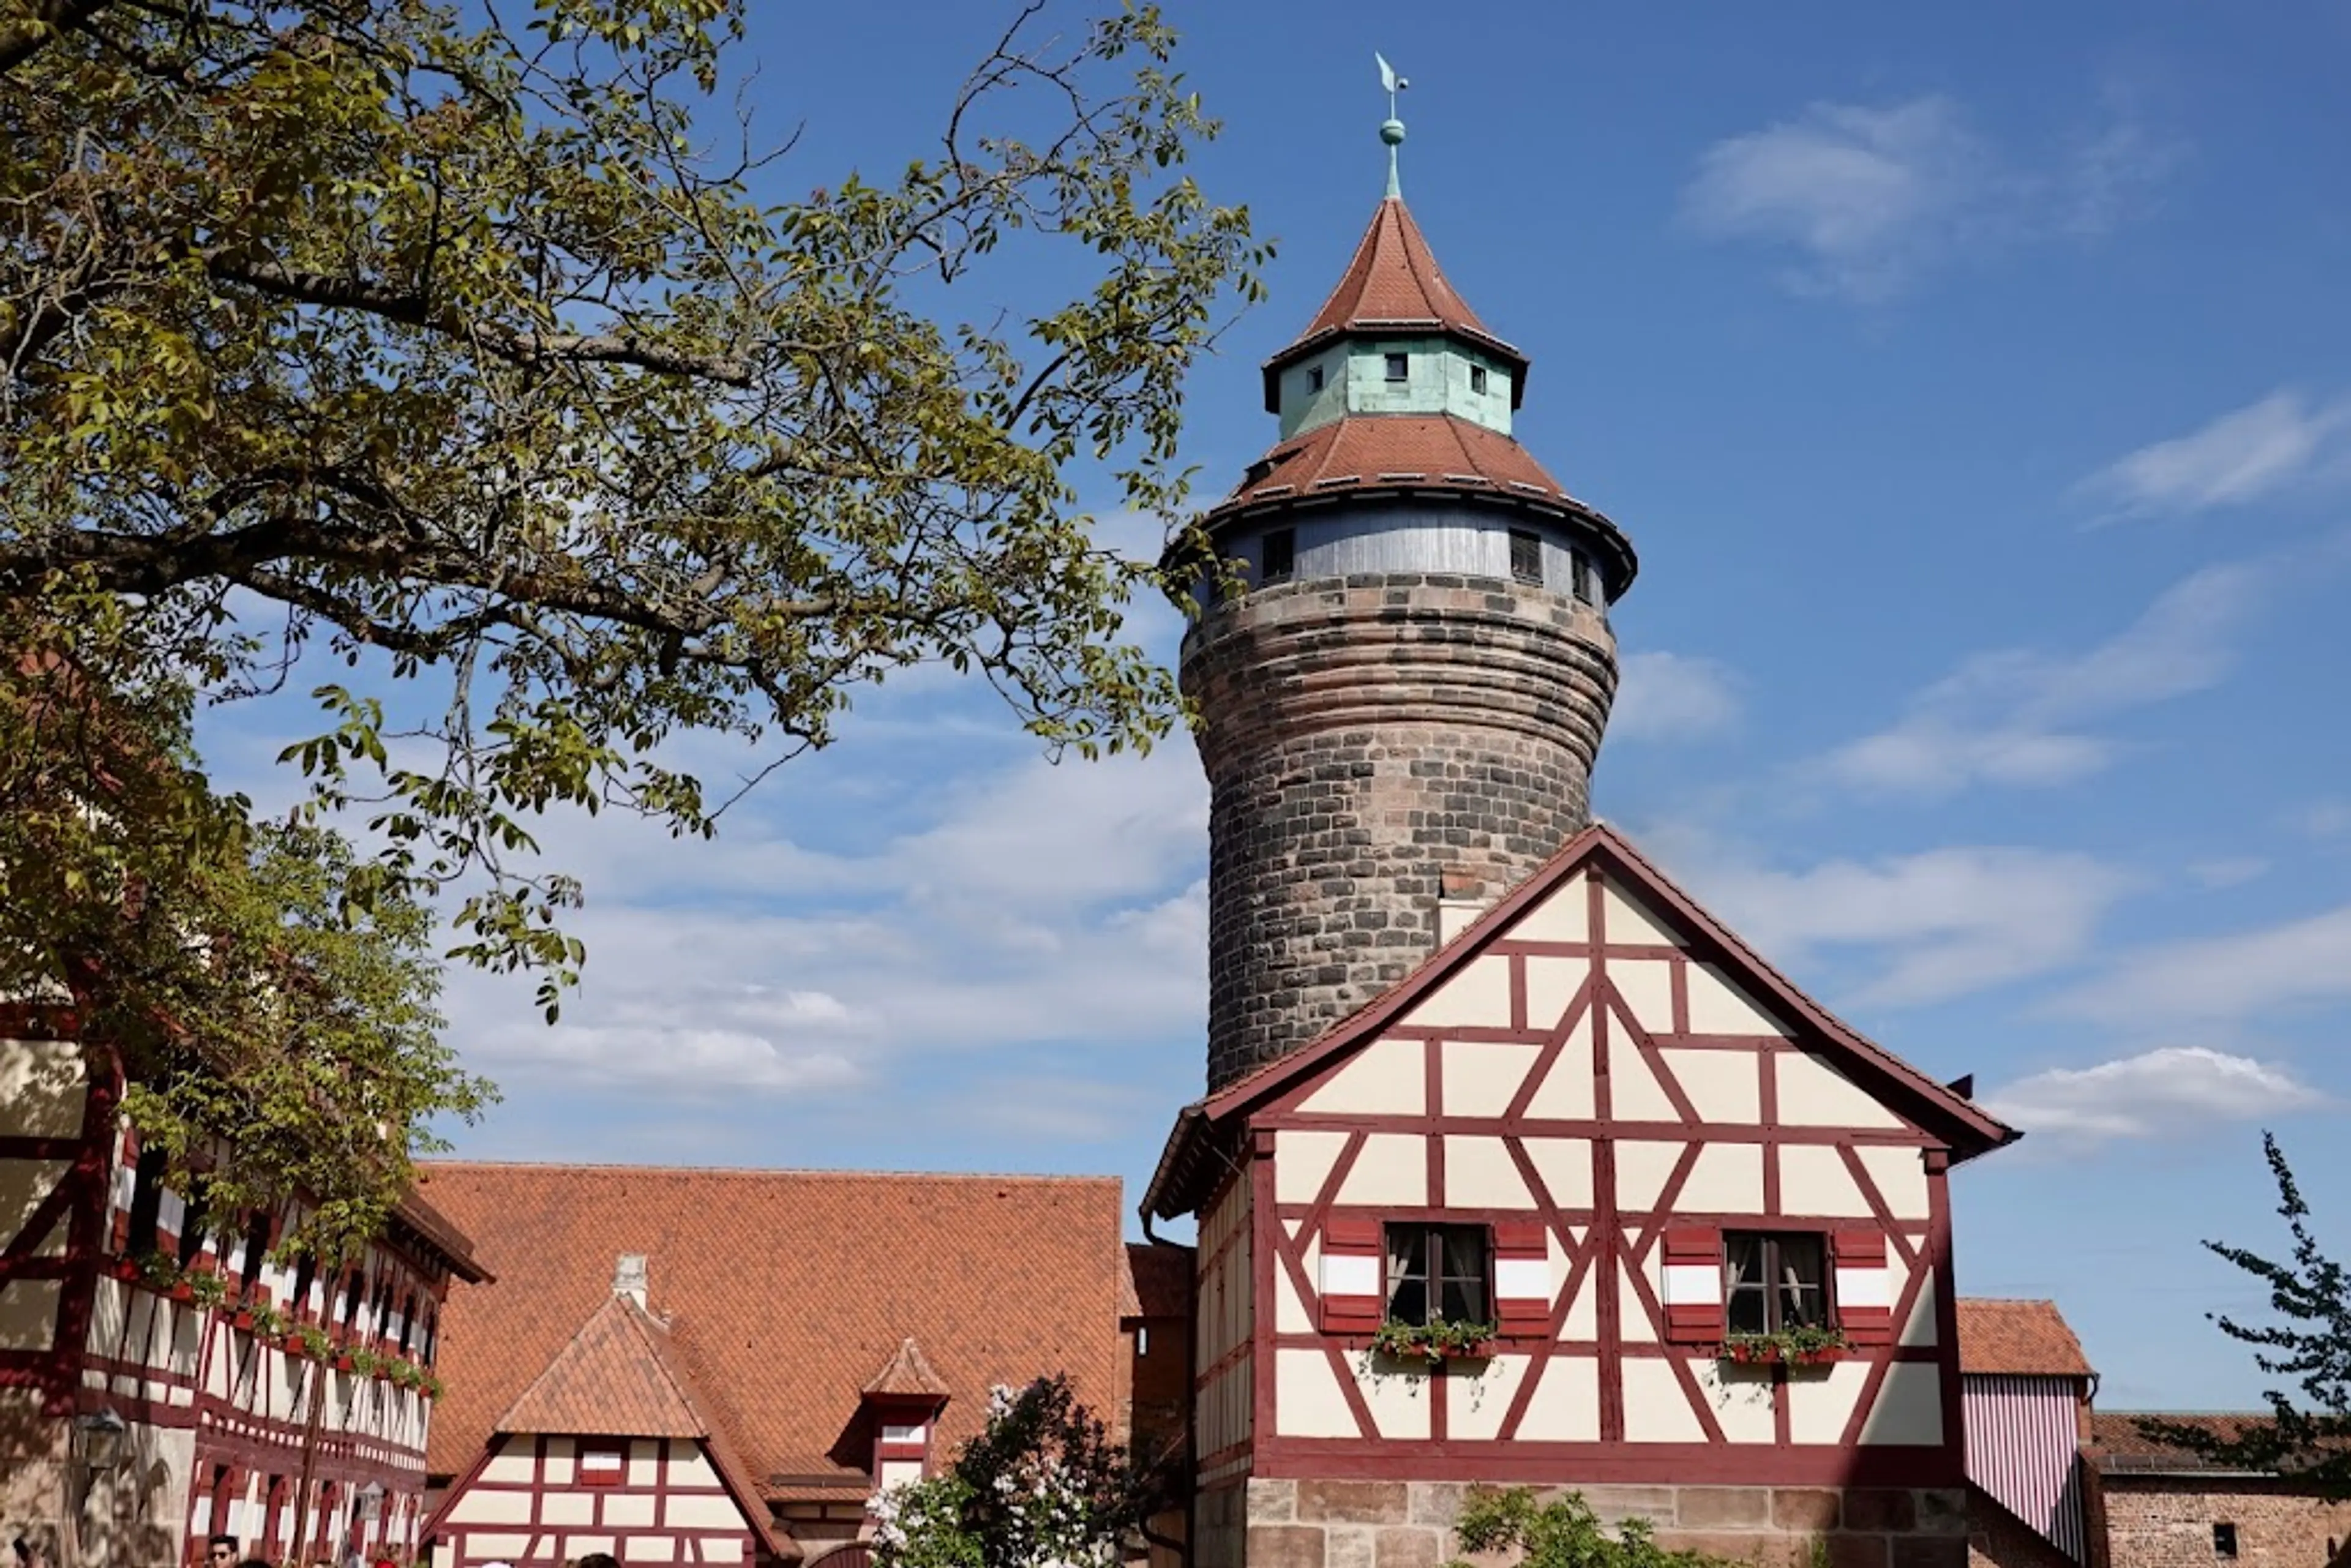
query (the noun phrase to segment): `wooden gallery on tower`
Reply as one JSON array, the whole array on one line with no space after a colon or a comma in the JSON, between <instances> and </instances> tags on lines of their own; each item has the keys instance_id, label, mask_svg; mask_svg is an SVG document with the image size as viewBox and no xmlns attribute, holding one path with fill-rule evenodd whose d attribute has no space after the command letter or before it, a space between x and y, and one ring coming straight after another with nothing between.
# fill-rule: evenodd
<instances>
[{"instance_id":1,"label":"wooden gallery on tower","mask_svg":"<svg viewBox=\"0 0 2351 1568\"><path fill-rule=\"evenodd\" d=\"M1672 1541L1744 1558L1803 1557L1827 1536L1840 1568L1962 1568L1968 1532L1949 1172L2016 1133L1827 1013L1587 810L1587 785L1618 676L1608 611L1635 578L1634 549L1614 522L1570 495L1511 435L1530 364L1450 287L1395 187L1392 119L1390 188L1339 284L1302 334L1263 366L1264 400L1280 434L1206 521L1227 571L1202 575L1181 666L1211 788L1209 1093L1180 1113L1141 1206L1147 1222L1196 1217L1193 1553L1198 1568L1428 1568L1452 1553L1447 1531L1468 1482L1581 1489L1607 1516L1646 1516Z\"/></svg>"}]
</instances>

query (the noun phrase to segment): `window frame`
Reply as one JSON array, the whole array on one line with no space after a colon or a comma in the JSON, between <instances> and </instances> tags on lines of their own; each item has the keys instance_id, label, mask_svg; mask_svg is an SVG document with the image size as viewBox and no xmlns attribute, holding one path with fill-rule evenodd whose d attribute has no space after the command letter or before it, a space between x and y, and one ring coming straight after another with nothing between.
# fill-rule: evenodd
<instances>
[{"instance_id":1,"label":"window frame","mask_svg":"<svg viewBox=\"0 0 2351 1568\"><path fill-rule=\"evenodd\" d=\"M1384 352L1384 380L1386 384L1394 385L1408 383L1410 379L1410 355L1408 351L1399 352Z\"/></svg>"},{"instance_id":2,"label":"window frame","mask_svg":"<svg viewBox=\"0 0 2351 1568\"><path fill-rule=\"evenodd\" d=\"M1267 584L1290 580L1296 573L1296 539L1293 527L1269 530L1259 538L1259 581ZM1278 552L1280 564L1275 565Z\"/></svg>"},{"instance_id":3,"label":"window frame","mask_svg":"<svg viewBox=\"0 0 2351 1568\"><path fill-rule=\"evenodd\" d=\"M1531 529L1512 528L1507 530L1511 580L1521 584L1541 587L1546 583L1541 534ZM1531 563L1521 561L1522 546L1531 555Z\"/></svg>"},{"instance_id":4,"label":"window frame","mask_svg":"<svg viewBox=\"0 0 2351 1568\"><path fill-rule=\"evenodd\" d=\"M1383 1276L1395 1251L1393 1234L1401 1230L1421 1231L1423 1273L1416 1277L1424 1294L1423 1313L1416 1327L1441 1322L1499 1323L1495 1292L1495 1250L1493 1227L1486 1223L1427 1219L1384 1221L1381 1229ZM1447 1236L1453 1233L1474 1234L1479 1251L1479 1273L1474 1278L1447 1270ZM1457 1282L1474 1283L1483 1302L1480 1310L1464 1318L1448 1318L1443 1309L1447 1286ZM1416 1278L1410 1274L1383 1291L1384 1321L1412 1322L1395 1312L1396 1295Z\"/></svg>"},{"instance_id":5,"label":"window frame","mask_svg":"<svg viewBox=\"0 0 2351 1568\"><path fill-rule=\"evenodd\" d=\"M1722 1326L1725 1335L1754 1333L1777 1333L1800 1325L1784 1322L1781 1296L1786 1287L1773 1283L1782 1245L1791 1239L1810 1243L1817 1266L1815 1277L1808 1285L1800 1281L1799 1289L1816 1291L1819 1302L1816 1327L1834 1327L1837 1323L1832 1239L1826 1233L1804 1228L1725 1228L1721 1233ZM1752 1239L1764 1248L1760 1282L1751 1286L1740 1285L1732 1270L1733 1248ZM1740 1292L1750 1291L1760 1292L1765 1308L1762 1329L1741 1328L1735 1320L1734 1303Z\"/></svg>"},{"instance_id":6,"label":"window frame","mask_svg":"<svg viewBox=\"0 0 2351 1568\"><path fill-rule=\"evenodd\" d=\"M576 1484L585 1487L610 1488L627 1484L630 1458L629 1439L583 1436L578 1439L573 1457L573 1475ZM598 1475L589 1475L586 1462L591 1454L611 1458L616 1463L607 1474L600 1465Z\"/></svg>"},{"instance_id":7,"label":"window frame","mask_svg":"<svg viewBox=\"0 0 2351 1568\"><path fill-rule=\"evenodd\" d=\"M1324 390L1325 382L1325 374L1324 368L1318 364L1307 368L1306 372L1307 391L1310 395L1319 393Z\"/></svg>"},{"instance_id":8,"label":"window frame","mask_svg":"<svg viewBox=\"0 0 2351 1568\"><path fill-rule=\"evenodd\" d=\"M1484 395L1489 392L1489 371L1485 366L1473 364L1469 368L1469 389L1472 394Z\"/></svg>"},{"instance_id":9,"label":"window frame","mask_svg":"<svg viewBox=\"0 0 2351 1568\"><path fill-rule=\"evenodd\" d=\"M2236 1523L2232 1521L2214 1521L2211 1525L2212 1549L2217 1559L2231 1561L2238 1560L2241 1554L2241 1542Z\"/></svg>"}]
</instances>

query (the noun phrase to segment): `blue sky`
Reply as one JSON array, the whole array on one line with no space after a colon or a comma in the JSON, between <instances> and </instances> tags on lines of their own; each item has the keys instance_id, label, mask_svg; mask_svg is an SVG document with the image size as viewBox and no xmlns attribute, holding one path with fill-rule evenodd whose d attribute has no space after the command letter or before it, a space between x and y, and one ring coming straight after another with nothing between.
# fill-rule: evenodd
<instances>
[{"instance_id":1,"label":"blue sky","mask_svg":"<svg viewBox=\"0 0 2351 1568\"><path fill-rule=\"evenodd\" d=\"M1964 1073L2033 1135L1955 1179L1960 1281L1970 1293L2053 1295L2084 1336L2111 1407L2242 1406L2261 1379L2201 1317L2261 1304L2196 1239L2276 1242L2258 1129L2280 1131L2339 1253L2351 1249L2344 1031L2351 1023L2351 623L2335 608L2351 586L2351 217L2338 157L2351 10L2339 4L1887 6L1286 4L1174 6L1190 79L1228 127L1198 174L1281 242L1272 296L1194 378L1186 446L1213 495L1272 440L1254 367L1304 323L1344 263L1382 188L1374 47L1408 75L1405 194L1457 287L1534 361L1519 436L1566 485L1627 528L1644 570L1616 616L1627 687L1596 779L1595 807L1865 1032L1942 1077ZM998 709L950 682L919 680L863 703L838 748L787 768L698 845L608 821L552 823L549 854L588 879L589 981L553 1030L536 1020L526 985L455 977L452 1039L509 1097L460 1147L475 1156L1120 1173L1134 1191L1202 1074L1206 789L1181 739L1140 762L1048 767ZM948 93L1004 17L960 3L756 10L760 127L803 137L771 176L778 195L925 152ZM300 716L257 711L220 721L214 754L241 783ZM1139 629L1171 656L1177 622L1155 612Z\"/></svg>"}]
</instances>

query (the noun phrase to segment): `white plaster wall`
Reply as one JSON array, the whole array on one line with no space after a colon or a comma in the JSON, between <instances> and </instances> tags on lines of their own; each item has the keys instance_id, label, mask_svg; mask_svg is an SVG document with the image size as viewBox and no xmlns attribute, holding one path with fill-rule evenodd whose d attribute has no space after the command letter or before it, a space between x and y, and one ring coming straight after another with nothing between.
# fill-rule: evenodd
<instances>
[{"instance_id":1,"label":"white plaster wall","mask_svg":"<svg viewBox=\"0 0 2351 1568\"><path fill-rule=\"evenodd\" d=\"M1589 939L1587 883L1577 877L1567 882L1531 909L1522 912L1507 934L1516 940L1579 943Z\"/></svg>"},{"instance_id":2,"label":"white plaster wall","mask_svg":"<svg viewBox=\"0 0 2351 1568\"><path fill-rule=\"evenodd\" d=\"M1701 1392L1710 1406L1727 1443L1770 1445L1775 1441L1775 1414L1770 1367L1748 1367L1709 1357L1696 1357L1687 1361Z\"/></svg>"},{"instance_id":3,"label":"white plaster wall","mask_svg":"<svg viewBox=\"0 0 2351 1568\"><path fill-rule=\"evenodd\" d=\"M1758 1057L1744 1050L1679 1050L1661 1048L1660 1058L1702 1120L1714 1124L1751 1126L1761 1122L1761 1086Z\"/></svg>"},{"instance_id":4,"label":"white plaster wall","mask_svg":"<svg viewBox=\"0 0 2351 1568\"><path fill-rule=\"evenodd\" d=\"M1597 1362L1590 1356L1555 1356L1546 1364L1520 1423L1517 1438L1529 1441L1590 1441L1598 1439L1599 1410Z\"/></svg>"},{"instance_id":5,"label":"white plaster wall","mask_svg":"<svg viewBox=\"0 0 2351 1568\"><path fill-rule=\"evenodd\" d=\"M1438 1381L1447 1402L1447 1427L1449 1439L1492 1439L1499 1437L1501 1424L1531 1364L1530 1357L1498 1355L1479 1366L1474 1375L1453 1375Z\"/></svg>"},{"instance_id":6,"label":"white plaster wall","mask_svg":"<svg viewBox=\"0 0 2351 1568\"><path fill-rule=\"evenodd\" d=\"M1508 1109L1538 1057L1538 1047L1447 1040L1442 1045L1441 1081L1444 1112L1449 1116L1499 1117Z\"/></svg>"},{"instance_id":7,"label":"white plaster wall","mask_svg":"<svg viewBox=\"0 0 2351 1568\"><path fill-rule=\"evenodd\" d=\"M1943 1422L1938 1366L1931 1363L1897 1363L1888 1367L1876 1401L1862 1428L1861 1440L1865 1445L1934 1445L1941 1443Z\"/></svg>"},{"instance_id":8,"label":"white plaster wall","mask_svg":"<svg viewBox=\"0 0 2351 1568\"><path fill-rule=\"evenodd\" d=\"M1318 1349L1280 1349L1275 1352L1274 1426L1281 1435L1295 1437L1356 1437L1357 1426L1327 1356Z\"/></svg>"},{"instance_id":9,"label":"white plaster wall","mask_svg":"<svg viewBox=\"0 0 2351 1568\"><path fill-rule=\"evenodd\" d=\"M1425 1138L1419 1134L1376 1134L1368 1136L1341 1187L1337 1201L1347 1206L1422 1207L1427 1205L1427 1155Z\"/></svg>"},{"instance_id":10,"label":"white plaster wall","mask_svg":"<svg viewBox=\"0 0 2351 1568\"><path fill-rule=\"evenodd\" d=\"M1454 1207L1532 1209L1536 1203L1507 1146L1499 1137L1455 1135L1444 1138L1444 1204Z\"/></svg>"},{"instance_id":11,"label":"white plaster wall","mask_svg":"<svg viewBox=\"0 0 2351 1568\"><path fill-rule=\"evenodd\" d=\"M1633 1443L1705 1441L1705 1432L1670 1364L1666 1359L1651 1357L1627 1358L1622 1362L1625 1439Z\"/></svg>"},{"instance_id":12,"label":"white plaster wall","mask_svg":"<svg viewBox=\"0 0 2351 1568\"><path fill-rule=\"evenodd\" d=\"M1510 1027L1511 1022L1509 959L1489 954L1472 960L1414 1008L1402 1022L1416 1027Z\"/></svg>"},{"instance_id":13,"label":"white plaster wall","mask_svg":"<svg viewBox=\"0 0 2351 1568\"><path fill-rule=\"evenodd\" d=\"M1867 1375L1867 1364L1858 1361L1841 1361L1808 1370L1803 1377L1792 1376L1788 1384L1791 1441L1802 1444L1834 1444L1839 1442Z\"/></svg>"},{"instance_id":14,"label":"white plaster wall","mask_svg":"<svg viewBox=\"0 0 2351 1568\"><path fill-rule=\"evenodd\" d=\"M1612 945L1648 944L1680 947L1680 940L1646 906L1610 879L1603 883L1603 916L1605 940Z\"/></svg>"},{"instance_id":15,"label":"white plaster wall","mask_svg":"<svg viewBox=\"0 0 2351 1568\"><path fill-rule=\"evenodd\" d=\"M1381 1039L1364 1046L1333 1071L1301 1103L1301 1109L1308 1113L1417 1115L1426 1112L1425 1047L1420 1040Z\"/></svg>"},{"instance_id":16,"label":"white plaster wall","mask_svg":"<svg viewBox=\"0 0 2351 1568\"><path fill-rule=\"evenodd\" d=\"M1779 1119L1789 1125L1879 1129L1903 1126L1898 1117L1820 1058L1803 1051L1785 1051L1775 1053Z\"/></svg>"},{"instance_id":17,"label":"white plaster wall","mask_svg":"<svg viewBox=\"0 0 2351 1568\"><path fill-rule=\"evenodd\" d=\"M1782 1207L1789 1215L1834 1218L1872 1217L1872 1211L1847 1169L1837 1149L1830 1145L1783 1145L1778 1151Z\"/></svg>"},{"instance_id":18,"label":"white plaster wall","mask_svg":"<svg viewBox=\"0 0 2351 1568\"><path fill-rule=\"evenodd\" d=\"M1586 1209L1592 1207L1594 1191L1592 1145L1589 1140L1532 1137L1522 1139L1520 1145L1556 1207L1569 1209Z\"/></svg>"}]
</instances>

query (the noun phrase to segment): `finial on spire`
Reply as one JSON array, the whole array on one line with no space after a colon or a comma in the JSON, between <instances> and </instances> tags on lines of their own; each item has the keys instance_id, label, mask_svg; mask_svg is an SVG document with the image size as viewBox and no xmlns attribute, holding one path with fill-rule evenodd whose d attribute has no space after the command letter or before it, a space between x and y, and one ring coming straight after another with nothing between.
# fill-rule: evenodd
<instances>
[{"instance_id":1,"label":"finial on spire","mask_svg":"<svg viewBox=\"0 0 2351 1568\"><path fill-rule=\"evenodd\" d=\"M1397 94L1409 87L1408 80L1398 75L1384 57L1375 51L1374 57L1380 70L1383 86L1388 97L1389 116L1380 128L1381 140L1388 148L1388 175L1386 194L1391 198L1400 198L1401 193L1397 150L1405 138L1405 126L1397 115Z\"/></svg>"}]
</instances>

